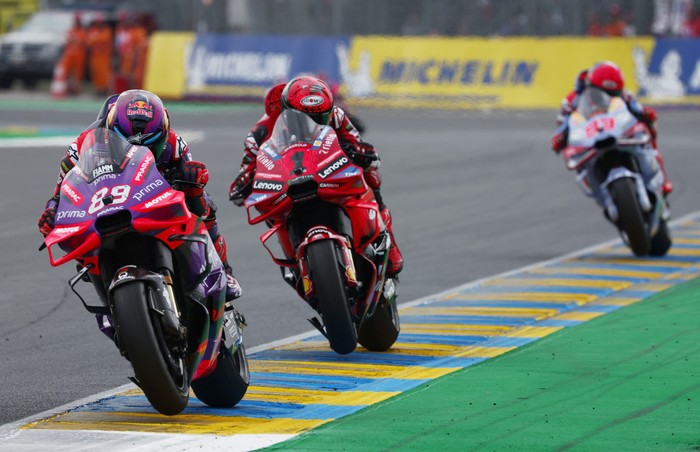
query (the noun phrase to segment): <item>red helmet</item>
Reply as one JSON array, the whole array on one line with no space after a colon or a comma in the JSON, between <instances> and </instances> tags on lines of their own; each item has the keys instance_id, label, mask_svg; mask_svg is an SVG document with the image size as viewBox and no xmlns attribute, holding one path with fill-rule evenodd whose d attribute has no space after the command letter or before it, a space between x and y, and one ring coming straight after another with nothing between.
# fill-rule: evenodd
<instances>
[{"instance_id":1,"label":"red helmet","mask_svg":"<svg viewBox=\"0 0 700 452\"><path fill-rule=\"evenodd\" d=\"M589 72L588 77L589 85L597 87L609 93L609 94L618 96L621 94L624 87L624 82L621 70L619 68L616 64L609 61L604 61L594 65Z\"/></svg>"},{"instance_id":2,"label":"red helmet","mask_svg":"<svg viewBox=\"0 0 700 452\"><path fill-rule=\"evenodd\" d=\"M280 83L268 89L265 95L264 101L265 105L265 111L267 115L271 117L276 115L280 112L282 108L281 103L281 98L283 90L286 85L285 83Z\"/></svg>"},{"instance_id":3,"label":"red helmet","mask_svg":"<svg viewBox=\"0 0 700 452\"><path fill-rule=\"evenodd\" d=\"M282 92L282 108L294 109L308 114L316 123L328 126L333 109L333 96L330 88L325 82L316 77L310 76L302 76L293 79L285 86Z\"/></svg>"}]
</instances>

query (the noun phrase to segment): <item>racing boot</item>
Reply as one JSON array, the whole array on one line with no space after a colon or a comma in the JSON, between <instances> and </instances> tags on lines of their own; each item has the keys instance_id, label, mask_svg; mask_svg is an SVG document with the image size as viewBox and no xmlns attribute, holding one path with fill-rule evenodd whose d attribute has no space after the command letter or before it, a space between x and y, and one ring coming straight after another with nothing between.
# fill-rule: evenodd
<instances>
[{"instance_id":1,"label":"racing boot","mask_svg":"<svg viewBox=\"0 0 700 452\"><path fill-rule=\"evenodd\" d=\"M230 302L238 298L242 295L242 291L241 287L233 273L232 268L228 262L227 257L227 248L225 239L223 235L219 235L214 241L214 247L221 260L224 265L227 280L226 301Z\"/></svg>"},{"instance_id":2,"label":"racing boot","mask_svg":"<svg viewBox=\"0 0 700 452\"><path fill-rule=\"evenodd\" d=\"M668 178L665 168L664 161L662 156L657 150L656 159L657 161L664 179L662 186L662 191L664 196L668 196L673 190L673 187L671 182Z\"/></svg>"},{"instance_id":3,"label":"racing boot","mask_svg":"<svg viewBox=\"0 0 700 452\"><path fill-rule=\"evenodd\" d=\"M391 245L389 251L386 275L389 278L394 278L403 270L403 259L393 234L391 213L387 207L383 207L380 212L382 219L385 224L391 240Z\"/></svg>"}]
</instances>

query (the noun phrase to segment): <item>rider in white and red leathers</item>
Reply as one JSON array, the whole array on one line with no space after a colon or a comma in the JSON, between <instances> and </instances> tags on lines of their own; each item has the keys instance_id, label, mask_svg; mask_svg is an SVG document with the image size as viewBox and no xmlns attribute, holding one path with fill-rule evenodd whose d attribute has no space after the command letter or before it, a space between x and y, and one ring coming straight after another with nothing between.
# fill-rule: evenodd
<instances>
[{"instance_id":1,"label":"rider in white and red leathers","mask_svg":"<svg viewBox=\"0 0 700 452\"><path fill-rule=\"evenodd\" d=\"M604 61L595 64L592 68L580 71L575 84L575 88L563 99L557 121L559 128L551 140L551 147L557 153L566 147L568 139L568 116L576 109L580 95L587 86L594 86L603 90L612 96L619 96L624 100L630 112L639 120L647 125L652 137L652 145L656 152L656 158L664 179L662 190L666 196L672 192L673 188L665 170L664 160L656 145L657 130L656 125L657 115L655 110L649 106L642 106L636 99L633 94L624 88L624 80L618 65L608 61Z\"/></svg>"},{"instance_id":2,"label":"rider in white and red leathers","mask_svg":"<svg viewBox=\"0 0 700 452\"><path fill-rule=\"evenodd\" d=\"M236 205L241 205L252 190L252 182L255 174L257 154L260 145L270 137L275 122L283 108L295 109L306 113L319 124L329 125L335 130L341 146L355 164L364 168L364 178L373 191L380 208L381 215L390 235L392 244L389 253L387 276L394 277L399 274L403 267L403 258L394 238L392 224L391 213L384 203L380 192L381 180L379 172L379 159L375 149L371 144L362 141L360 134L342 109L334 105L332 92L328 85L319 78L311 76L299 76L289 82L276 85L269 89L265 97L265 114L251 130L244 142L244 153L239 173L231 185L230 198ZM300 101L313 95L319 102L311 107Z\"/></svg>"}]
</instances>

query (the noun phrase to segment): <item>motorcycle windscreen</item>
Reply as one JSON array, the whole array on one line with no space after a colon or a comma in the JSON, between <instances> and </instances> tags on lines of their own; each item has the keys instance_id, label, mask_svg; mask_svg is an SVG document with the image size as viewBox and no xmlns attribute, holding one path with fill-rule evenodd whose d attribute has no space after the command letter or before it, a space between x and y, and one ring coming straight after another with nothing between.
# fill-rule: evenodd
<instances>
[{"instance_id":1,"label":"motorcycle windscreen","mask_svg":"<svg viewBox=\"0 0 700 452\"><path fill-rule=\"evenodd\" d=\"M85 135L79 150L78 166L83 174L84 179L89 183L101 176L105 174L109 174L120 173L124 167L125 161L133 155L133 145L129 143L116 133L108 129L102 128L98 128L89 131L87 135Z\"/></svg>"},{"instance_id":2,"label":"motorcycle windscreen","mask_svg":"<svg viewBox=\"0 0 700 452\"><path fill-rule=\"evenodd\" d=\"M576 110L587 119L599 114L606 114L610 105L612 97L604 91L595 87L588 87L581 93Z\"/></svg>"},{"instance_id":3,"label":"motorcycle windscreen","mask_svg":"<svg viewBox=\"0 0 700 452\"><path fill-rule=\"evenodd\" d=\"M304 143L313 144L316 140L320 132L327 127L318 124L307 115L297 110L287 109L282 112L276 121L270 138L263 145L266 152L274 158L275 155L280 155L294 144L299 143Z\"/></svg>"}]
</instances>

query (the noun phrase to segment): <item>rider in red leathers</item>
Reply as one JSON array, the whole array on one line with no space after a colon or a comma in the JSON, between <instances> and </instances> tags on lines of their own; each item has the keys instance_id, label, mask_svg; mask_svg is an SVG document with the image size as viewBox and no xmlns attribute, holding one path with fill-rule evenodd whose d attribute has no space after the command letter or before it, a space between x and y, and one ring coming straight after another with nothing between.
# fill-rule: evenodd
<instances>
[{"instance_id":1,"label":"rider in red leathers","mask_svg":"<svg viewBox=\"0 0 700 452\"><path fill-rule=\"evenodd\" d=\"M192 213L203 218L216 250L225 266L227 277L226 301L231 301L241 296L241 289L227 260L227 250L226 241L218 229L216 218L216 207L210 197L203 189L209 178L208 171L204 163L193 160L188 144L170 126L168 113L159 97L151 92L140 90L131 90L108 98L98 119L70 145L60 165L60 170L54 194L47 203L38 223L41 232L45 237L53 229L55 216L58 205L61 184L67 172L78 163L79 150L86 135L96 127L106 127L114 131L132 143L148 147L155 157L157 168L169 182L176 179L192 183L181 190L185 193L187 205Z\"/></svg>"},{"instance_id":2,"label":"rider in red leathers","mask_svg":"<svg viewBox=\"0 0 700 452\"><path fill-rule=\"evenodd\" d=\"M335 130L342 148L357 165L364 168L364 178L372 190L379 205L382 218L390 235L392 244L389 253L387 277L396 277L403 269L403 258L394 238L390 211L383 202L380 191L381 179L378 171L379 161L376 151L372 145L361 140L360 134L341 108L334 105L332 92L328 85L319 78L311 76L301 76L293 79L286 84L281 83L269 89L265 97L265 113L244 140L244 154L239 173L231 185L230 198L236 205L241 206L252 190L252 183L256 169L256 162L259 146L270 137L275 122L281 111L286 108L298 110L307 114L319 124L331 126ZM315 102L304 102L311 99Z\"/></svg>"},{"instance_id":3,"label":"rider in red leathers","mask_svg":"<svg viewBox=\"0 0 700 452\"><path fill-rule=\"evenodd\" d=\"M557 153L566 147L568 139L568 126L567 117L576 109L579 97L586 86L593 86L601 89L612 96L619 96L624 100L630 112L639 120L647 125L652 137L652 145L656 150L656 158L664 179L662 190L666 197L672 192L673 188L665 170L664 159L656 147L657 130L656 125L657 115L655 110L649 106L642 106L636 99L633 94L624 88L624 81L621 71L617 65L609 61L605 61L594 64L591 69L579 72L575 85L575 89L568 94L563 100L557 120L559 128L551 140L551 147Z\"/></svg>"}]
</instances>

